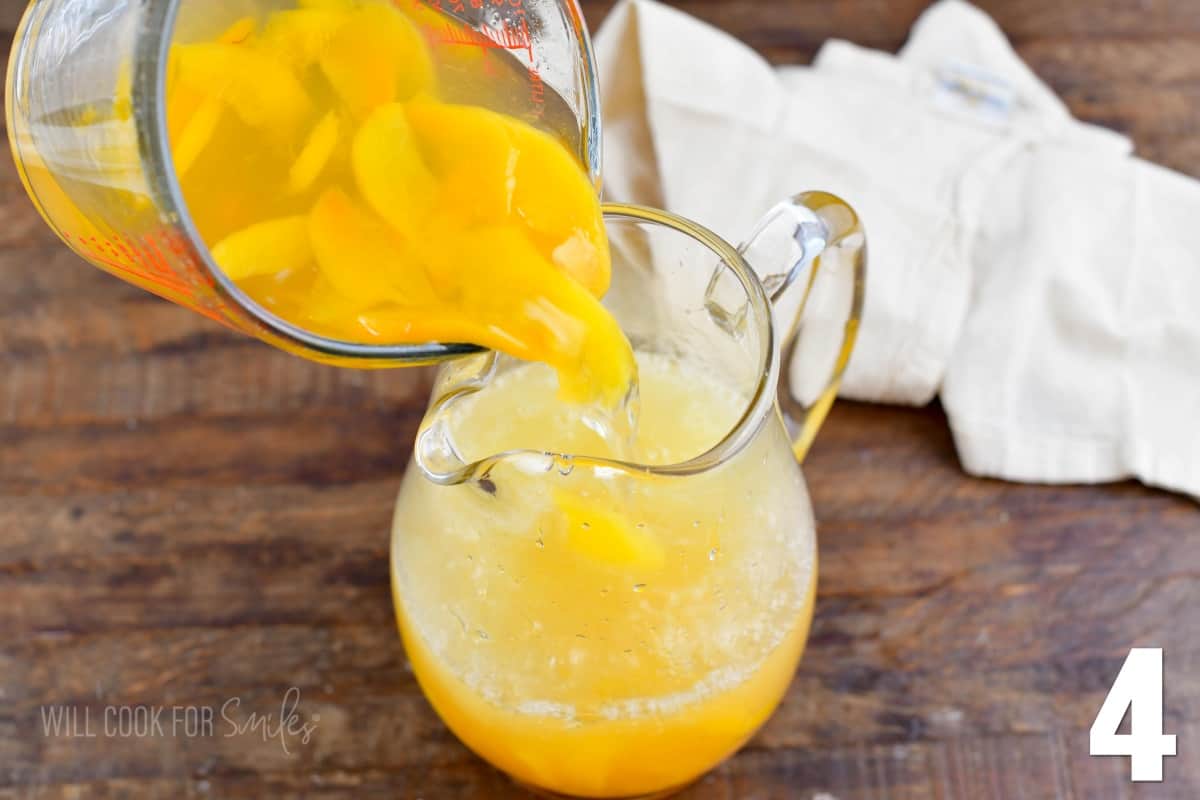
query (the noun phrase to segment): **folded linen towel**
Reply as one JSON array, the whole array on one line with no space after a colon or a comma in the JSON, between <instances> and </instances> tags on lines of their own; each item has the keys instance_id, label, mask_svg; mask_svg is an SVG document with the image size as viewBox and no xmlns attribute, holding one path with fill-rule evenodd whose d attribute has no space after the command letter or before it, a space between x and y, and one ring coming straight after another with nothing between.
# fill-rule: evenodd
<instances>
[{"instance_id":1,"label":"folded linen towel","mask_svg":"<svg viewBox=\"0 0 1200 800\"><path fill-rule=\"evenodd\" d=\"M652 0L627 0L616 7L596 38L605 126L607 199L656 204L696 220L737 242L776 201L802 190L820 189L844 196L862 215L871 247L870 279L859 344L844 381L844 397L919 405L941 393L964 467L975 474L1038 482L1097 482L1131 477L1200 497L1200 226L1187 224L1200 213L1200 183L1132 157L1128 138L1074 120L1060 100L1022 63L991 18L961 0L943 0L924 14L898 57L831 40L812 66L774 69L743 44L706 24Z\"/></svg>"}]
</instances>

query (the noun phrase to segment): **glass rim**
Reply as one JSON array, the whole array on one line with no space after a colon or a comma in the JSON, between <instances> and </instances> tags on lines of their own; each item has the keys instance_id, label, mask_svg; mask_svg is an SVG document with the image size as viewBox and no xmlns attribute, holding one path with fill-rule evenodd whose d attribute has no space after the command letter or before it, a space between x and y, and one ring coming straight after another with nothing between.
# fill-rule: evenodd
<instances>
[{"instance_id":1,"label":"glass rim","mask_svg":"<svg viewBox=\"0 0 1200 800\"><path fill-rule=\"evenodd\" d=\"M742 451L758 435L777 402L776 392L781 370L781 353L773 319L773 307L761 280L737 248L704 226L666 211L632 204L605 203L603 207L606 222L628 222L653 226L687 236L720 258L732 271L746 294L749 312L748 319L757 329L761 349L756 386L740 417L720 439L703 453L684 461L666 465L648 465L616 459L521 449L507 451L485 457L444 472L432 469L421 458L426 436L445 437L445 427L438 424L451 405L482 390L494 366L495 357L489 358L478 375L445 387L439 386L418 432L415 460L424 477L439 485L455 485L485 477L498 464L532 457L569 460L572 466L614 470L641 475L668 477L683 477L706 472L725 463Z\"/></svg>"},{"instance_id":2,"label":"glass rim","mask_svg":"<svg viewBox=\"0 0 1200 800\"><path fill-rule=\"evenodd\" d=\"M135 70L132 89L137 128L149 135L139 136L142 158L155 167L145 170L149 188L170 223L182 230L187 254L203 267L221 300L244 313L261 332L287 346L320 355L323 360L348 366L413 366L437 363L486 351L473 344L432 342L421 344L377 345L356 343L317 334L288 321L264 307L228 278L215 262L190 213L176 173L167 124L166 80L170 49L183 0L150 0L136 39ZM594 54L578 0L562 0L561 7L565 9L579 49L576 76L582 89L582 145L590 178L599 193L602 158L601 118Z\"/></svg>"}]
</instances>

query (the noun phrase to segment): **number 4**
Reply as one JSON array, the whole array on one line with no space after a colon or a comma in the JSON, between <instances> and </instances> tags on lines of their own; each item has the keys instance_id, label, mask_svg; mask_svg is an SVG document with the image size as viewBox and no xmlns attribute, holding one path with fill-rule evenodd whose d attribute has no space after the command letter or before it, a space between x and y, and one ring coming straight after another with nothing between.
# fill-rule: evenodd
<instances>
[{"instance_id":1,"label":"number 4","mask_svg":"<svg viewBox=\"0 0 1200 800\"><path fill-rule=\"evenodd\" d=\"M1163 780L1163 757L1176 755L1176 735L1163 735L1163 652L1161 648L1134 648L1129 653L1090 730L1090 755L1095 756L1118 756L1127 755L1131 757L1131 780L1137 782ZM1130 711L1130 734L1117 733L1128 707Z\"/></svg>"}]
</instances>

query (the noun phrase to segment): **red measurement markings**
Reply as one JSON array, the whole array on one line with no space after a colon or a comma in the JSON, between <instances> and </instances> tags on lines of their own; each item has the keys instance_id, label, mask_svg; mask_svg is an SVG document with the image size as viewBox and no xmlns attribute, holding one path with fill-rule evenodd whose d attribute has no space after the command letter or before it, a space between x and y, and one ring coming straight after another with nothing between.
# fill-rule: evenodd
<instances>
[{"instance_id":1,"label":"red measurement markings","mask_svg":"<svg viewBox=\"0 0 1200 800\"><path fill-rule=\"evenodd\" d=\"M193 288L188 306L199 313L234 330L239 330L228 318L228 306L215 291L215 280L209 271L198 264L184 238L175 231L161 230L158 234L158 239L162 246L174 256L177 273L182 273ZM152 236L147 235L144 240L166 264L166 258Z\"/></svg>"},{"instance_id":2,"label":"red measurement markings","mask_svg":"<svg viewBox=\"0 0 1200 800\"><path fill-rule=\"evenodd\" d=\"M466 23L456 24L448 20L434 40L435 44L457 45L478 47L482 50L499 49L526 53L534 114L540 118L544 115L545 99L545 84L537 68L533 41L523 0L410 0L414 7L427 6L443 12L465 13L468 4L473 9L482 9L489 4L498 8L507 8L515 21L502 20L498 30L489 26L473 27ZM392 0L398 4L401 0Z\"/></svg>"},{"instance_id":3,"label":"red measurement markings","mask_svg":"<svg viewBox=\"0 0 1200 800\"><path fill-rule=\"evenodd\" d=\"M95 236L81 237L74 237L69 234L64 234L68 241L73 243L85 257L111 269L186 295L191 295L191 287L184 283L169 266L146 256L140 249L131 248L128 244L109 239L102 239Z\"/></svg>"},{"instance_id":4,"label":"red measurement markings","mask_svg":"<svg viewBox=\"0 0 1200 800\"><path fill-rule=\"evenodd\" d=\"M64 234L67 241L75 246L84 257L122 277L135 278L149 290L168 300L192 309L215 321L230 325L222 313L226 307L211 290L214 284L210 275L198 269L184 243L166 232L159 232L159 243L150 235L135 239L120 235L107 239L94 236L81 237ZM174 264L168 257L163 248L174 256ZM207 296L208 303L202 301L201 293Z\"/></svg>"},{"instance_id":5,"label":"red measurement markings","mask_svg":"<svg viewBox=\"0 0 1200 800\"><path fill-rule=\"evenodd\" d=\"M474 46L484 49L505 49L515 51L526 51L532 60L532 42L526 29L514 29L505 22L499 31L491 28L478 29L457 25L447 22L437 43Z\"/></svg>"}]
</instances>

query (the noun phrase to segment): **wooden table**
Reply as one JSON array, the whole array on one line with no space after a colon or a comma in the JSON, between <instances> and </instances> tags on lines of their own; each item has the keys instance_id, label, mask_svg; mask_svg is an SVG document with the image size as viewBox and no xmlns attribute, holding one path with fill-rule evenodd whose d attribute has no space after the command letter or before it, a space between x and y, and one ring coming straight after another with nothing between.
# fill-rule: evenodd
<instances>
[{"instance_id":1,"label":"wooden table","mask_svg":"<svg viewBox=\"0 0 1200 800\"><path fill-rule=\"evenodd\" d=\"M427 395L428 374L413 371L366 374L312 366L241 338L87 267L58 244L37 220L6 158L0 167L0 798L293 797L513 798L521 794L457 743L422 700L393 628L386 554L391 505ZM961 473L940 409L904 410L841 404L806 465L821 532L821 589L809 652L779 713L745 751L684 795L688 798L1192 798L1200 796L1200 512L1193 502L1133 486L1041 488L970 479ZM1143 155L1200 175L1200 8L1194 0L991 0L983 4L1013 37L1022 55L1061 92L1079 116L1132 133ZM805 62L829 35L894 50L925 3L920 0L690 0L676 4L739 35L776 61ZM1086 733L1130 646L1165 646L1167 730L1179 735L1179 758L1167 760L1165 784L1131 787L1127 758L1089 759ZM192 736L171 727L171 706L217 708L237 697L238 712L276 715L290 686L299 688L298 713L318 726L307 744L289 737L291 754L254 732ZM105 706L168 707L161 736L105 736ZM95 738L44 733L47 706L80 708L74 733L82 735L86 708ZM22 2L0 0L0 30L12 32ZM593 23L604 17L607 2L587 3Z\"/></svg>"}]
</instances>

